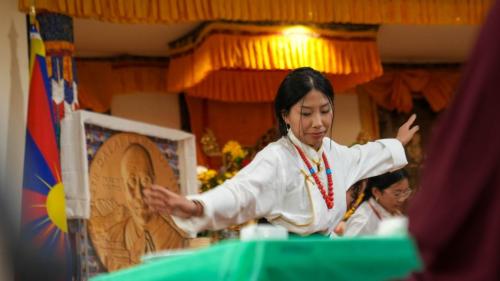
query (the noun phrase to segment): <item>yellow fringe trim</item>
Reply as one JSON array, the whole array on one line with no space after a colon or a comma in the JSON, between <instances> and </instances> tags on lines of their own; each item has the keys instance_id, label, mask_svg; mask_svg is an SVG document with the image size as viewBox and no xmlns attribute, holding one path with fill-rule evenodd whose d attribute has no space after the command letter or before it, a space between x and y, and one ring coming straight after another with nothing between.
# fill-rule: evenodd
<instances>
[{"instance_id":1,"label":"yellow fringe trim","mask_svg":"<svg viewBox=\"0 0 500 281\"><path fill-rule=\"evenodd\" d=\"M435 0L329 0L179 0L35 0L36 9L65 14L79 18L92 18L117 23L166 23L190 21L226 20L243 21L265 21L316 22L320 23L329 22L371 24L480 24L484 19L494 0L477 0L473 1L453 0L440 1ZM21 11L28 12L33 0L18 0L18 6Z\"/></svg>"}]
</instances>

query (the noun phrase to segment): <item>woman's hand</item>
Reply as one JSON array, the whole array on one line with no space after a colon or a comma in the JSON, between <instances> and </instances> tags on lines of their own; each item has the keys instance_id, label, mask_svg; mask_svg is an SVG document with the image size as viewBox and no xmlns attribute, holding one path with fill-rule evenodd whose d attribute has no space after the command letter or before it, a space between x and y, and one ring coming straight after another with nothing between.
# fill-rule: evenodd
<instances>
[{"instance_id":1,"label":"woman's hand","mask_svg":"<svg viewBox=\"0 0 500 281\"><path fill-rule=\"evenodd\" d=\"M416 114L412 114L412 115L398 130L397 136L396 137L403 145L404 146L410 142L414 135L419 129L418 125L411 127L414 122L416 119Z\"/></svg>"},{"instance_id":2,"label":"woman's hand","mask_svg":"<svg viewBox=\"0 0 500 281\"><path fill-rule=\"evenodd\" d=\"M198 202L198 204L191 200L190 200L183 196L171 191L164 187L157 185L152 185L151 188L144 190L145 199L147 204L154 210L160 212L166 212L173 215L183 218L190 218L194 216L199 216L203 213L202 207Z\"/></svg>"}]
</instances>

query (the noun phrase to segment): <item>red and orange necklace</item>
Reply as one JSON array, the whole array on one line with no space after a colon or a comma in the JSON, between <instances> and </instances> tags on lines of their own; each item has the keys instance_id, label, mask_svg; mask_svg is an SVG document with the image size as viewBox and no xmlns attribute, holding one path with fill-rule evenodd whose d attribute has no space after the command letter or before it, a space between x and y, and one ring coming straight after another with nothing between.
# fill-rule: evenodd
<instances>
[{"instance_id":1,"label":"red and orange necklace","mask_svg":"<svg viewBox=\"0 0 500 281\"><path fill-rule=\"evenodd\" d=\"M329 165L328 161L324 152L322 153L322 157L325 167L327 177L328 185L328 193L325 189L319 178L316 170L314 169L302 150L298 146L294 144L294 145L303 161L307 167L317 186L328 208L328 209L332 209L334 204L334 196L333 187L332 172Z\"/></svg>"}]
</instances>

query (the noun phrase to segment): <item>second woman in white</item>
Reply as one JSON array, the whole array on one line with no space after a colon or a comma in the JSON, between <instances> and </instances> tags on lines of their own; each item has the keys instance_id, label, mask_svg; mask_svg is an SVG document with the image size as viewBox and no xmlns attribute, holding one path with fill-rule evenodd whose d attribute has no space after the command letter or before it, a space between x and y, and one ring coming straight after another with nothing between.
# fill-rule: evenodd
<instances>
[{"instance_id":1,"label":"second woman in white","mask_svg":"<svg viewBox=\"0 0 500 281\"><path fill-rule=\"evenodd\" d=\"M372 235L376 234L381 221L387 218L402 215L402 208L405 201L409 196L412 190L409 187L408 174L403 169L387 173L368 179L367 186L365 190L364 202L358 207L353 215L346 221L344 236Z\"/></svg>"}]
</instances>

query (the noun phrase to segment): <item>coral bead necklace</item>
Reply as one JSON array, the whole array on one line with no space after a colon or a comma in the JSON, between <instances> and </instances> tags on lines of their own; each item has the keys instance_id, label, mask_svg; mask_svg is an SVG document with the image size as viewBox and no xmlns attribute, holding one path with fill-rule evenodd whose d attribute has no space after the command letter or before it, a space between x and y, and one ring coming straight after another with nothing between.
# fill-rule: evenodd
<instances>
[{"instance_id":1,"label":"coral bead necklace","mask_svg":"<svg viewBox=\"0 0 500 281\"><path fill-rule=\"evenodd\" d=\"M318 174L312 166L302 150L296 145L294 145L303 161L307 167L317 186L328 208L328 209L332 209L334 204L334 197L333 188L332 173L328 161L324 152L322 153L322 157L325 167L327 177L328 185L328 194L318 176Z\"/></svg>"}]
</instances>

